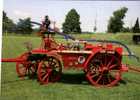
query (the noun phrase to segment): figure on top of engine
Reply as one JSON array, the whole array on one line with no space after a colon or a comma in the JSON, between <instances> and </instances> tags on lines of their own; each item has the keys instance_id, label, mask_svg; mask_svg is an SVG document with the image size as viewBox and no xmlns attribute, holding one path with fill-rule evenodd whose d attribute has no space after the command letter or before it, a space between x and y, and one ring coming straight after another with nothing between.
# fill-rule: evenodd
<instances>
[{"instance_id":1,"label":"figure on top of engine","mask_svg":"<svg viewBox=\"0 0 140 100\"><path fill-rule=\"evenodd\" d=\"M48 16L45 16L45 19L42 24L43 26L44 27L45 27L48 32L48 29L51 23L51 21L50 21Z\"/></svg>"},{"instance_id":2,"label":"figure on top of engine","mask_svg":"<svg viewBox=\"0 0 140 100\"><path fill-rule=\"evenodd\" d=\"M40 28L39 36L41 36L45 37L45 33L46 34L50 36L52 37L55 33L55 32L59 32L59 30L56 26L55 28L55 24L56 22L55 21L51 21L47 15L44 17L44 21L42 21L42 24ZM50 27L50 24L53 24L53 28ZM50 34L51 35L49 35L49 34Z\"/></svg>"},{"instance_id":3,"label":"figure on top of engine","mask_svg":"<svg viewBox=\"0 0 140 100\"><path fill-rule=\"evenodd\" d=\"M45 34L49 34L49 30L50 32L49 28L51 23L51 21L50 21L48 16L45 16L44 21L43 21L41 26L40 29L39 35L43 36L44 38L45 36Z\"/></svg>"},{"instance_id":4,"label":"figure on top of engine","mask_svg":"<svg viewBox=\"0 0 140 100\"><path fill-rule=\"evenodd\" d=\"M45 16L44 21L43 21L41 26L40 29L39 35L41 36L43 41L42 42L42 47L45 49L50 49L56 47L56 44L57 44L54 39L53 36L55 34L55 26L54 24L54 29L52 30L51 31L50 25L52 21L51 22L48 16ZM55 45L55 46L53 45L54 43Z\"/></svg>"}]
</instances>

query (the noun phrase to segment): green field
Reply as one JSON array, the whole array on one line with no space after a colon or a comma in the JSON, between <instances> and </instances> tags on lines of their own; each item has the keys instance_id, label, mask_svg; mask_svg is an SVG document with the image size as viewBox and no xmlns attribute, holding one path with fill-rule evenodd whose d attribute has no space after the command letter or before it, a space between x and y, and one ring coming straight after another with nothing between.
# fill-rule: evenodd
<instances>
[{"instance_id":1,"label":"green field","mask_svg":"<svg viewBox=\"0 0 140 100\"><path fill-rule=\"evenodd\" d=\"M30 80L28 79L22 80L18 78L16 72L15 67L15 63L2 63L2 70L1 75L2 73L1 88L1 100L140 100L140 74L138 73L125 73L122 75L124 82L120 82L119 85L111 88L98 88L90 85L85 79L84 74L82 71L68 70L64 70L64 73L61 80L60 81L55 83L51 83L47 85L41 85L36 81L38 80ZM9 58L16 57L22 53L26 51L26 47L22 44L27 41L28 41L32 42L33 46L34 47L38 47L40 43L40 39L39 37L23 36L3 36L2 40L2 57L5 58ZM114 35L110 34L95 34L91 35L91 34L80 35L76 35L75 37L80 38L95 38L104 40L105 39L113 40L117 40L122 42L128 45L133 52L138 56L140 57L140 45L134 45L131 40L132 36L131 34L127 34L123 33L125 34L118 34ZM129 59L125 57L123 60L124 63L130 64L134 66L139 66L140 68L140 63L139 63L134 59ZM64 41L60 38L56 40L59 41L63 42Z\"/></svg>"}]
</instances>

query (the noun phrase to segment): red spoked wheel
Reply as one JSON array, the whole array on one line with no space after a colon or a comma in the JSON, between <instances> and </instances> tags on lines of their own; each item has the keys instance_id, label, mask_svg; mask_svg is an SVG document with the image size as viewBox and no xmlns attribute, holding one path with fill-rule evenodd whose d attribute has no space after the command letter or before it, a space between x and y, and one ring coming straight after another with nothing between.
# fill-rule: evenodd
<instances>
[{"instance_id":1,"label":"red spoked wheel","mask_svg":"<svg viewBox=\"0 0 140 100\"><path fill-rule=\"evenodd\" d=\"M43 60L39 63L38 70L38 77L39 81L43 84L48 84L48 82L55 82L59 80L61 76L62 72L62 66L60 60L59 60L56 58L52 56L49 56Z\"/></svg>"},{"instance_id":2,"label":"red spoked wheel","mask_svg":"<svg viewBox=\"0 0 140 100\"><path fill-rule=\"evenodd\" d=\"M26 76L28 76L30 78L34 78L34 76L35 76L37 71L37 67L36 64L35 64L31 62L27 62L29 61L25 62L18 62L16 63L16 67L17 73L19 77L24 78Z\"/></svg>"},{"instance_id":3,"label":"red spoked wheel","mask_svg":"<svg viewBox=\"0 0 140 100\"><path fill-rule=\"evenodd\" d=\"M16 71L18 75L18 76L22 78L26 76L27 68L26 60L28 56L28 53L26 53L22 54L19 58L24 60L26 61L21 62L17 62L16 65Z\"/></svg>"},{"instance_id":4,"label":"red spoked wheel","mask_svg":"<svg viewBox=\"0 0 140 100\"><path fill-rule=\"evenodd\" d=\"M34 76L37 70L37 68L36 63L32 63L31 61L27 61L27 59L29 55L28 53L24 53L23 56L22 54L20 58L26 60L22 62L17 62L16 65L16 71L19 77L23 78L22 79L26 76L28 76L30 78L34 77L33 76L33 74Z\"/></svg>"},{"instance_id":5,"label":"red spoked wheel","mask_svg":"<svg viewBox=\"0 0 140 100\"><path fill-rule=\"evenodd\" d=\"M94 54L96 55L94 56L93 57L89 62L87 67L87 71L86 75L91 84L97 86L106 86L108 87L116 85L121 78L121 73L120 69L121 65L120 59L116 57L117 56L113 54L101 53L96 53L98 54Z\"/></svg>"},{"instance_id":6,"label":"red spoked wheel","mask_svg":"<svg viewBox=\"0 0 140 100\"><path fill-rule=\"evenodd\" d=\"M32 79L36 77L38 64L37 62L28 62L27 71L27 76L31 79Z\"/></svg>"},{"instance_id":7,"label":"red spoked wheel","mask_svg":"<svg viewBox=\"0 0 140 100\"><path fill-rule=\"evenodd\" d=\"M27 68L26 64L24 63L26 62L17 62L16 65L16 71L18 75L18 76L22 78L26 76Z\"/></svg>"}]
</instances>

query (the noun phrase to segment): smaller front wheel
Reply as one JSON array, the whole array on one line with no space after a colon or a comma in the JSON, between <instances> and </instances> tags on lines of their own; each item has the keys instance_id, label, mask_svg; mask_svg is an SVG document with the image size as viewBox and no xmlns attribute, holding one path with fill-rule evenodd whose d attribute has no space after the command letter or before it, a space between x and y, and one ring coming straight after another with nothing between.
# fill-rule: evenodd
<instances>
[{"instance_id":1,"label":"smaller front wheel","mask_svg":"<svg viewBox=\"0 0 140 100\"><path fill-rule=\"evenodd\" d=\"M37 68L35 64L28 61L26 62L17 62L16 65L16 70L19 77L24 78L26 76L30 77L28 78L33 78L36 74Z\"/></svg>"},{"instance_id":2,"label":"smaller front wheel","mask_svg":"<svg viewBox=\"0 0 140 100\"><path fill-rule=\"evenodd\" d=\"M28 53L25 53L21 55L20 58L21 59L26 60L22 62L17 62L16 65L16 71L19 77L24 78L27 74L27 69L28 65L27 65L26 61L29 55Z\"/></svg>"},{"instance_id":3,"label":"smaller front wheel","mask_svg":"<svg viewBox=\"0 0 140 100\"><path fill-rule=\"evenodd\" d=\"M24 78L27 74L26 75L27 69L27 67L25 63L23 62L17 62L16 65L16 71L19 77Z\"/></svg>"}]
</instances>

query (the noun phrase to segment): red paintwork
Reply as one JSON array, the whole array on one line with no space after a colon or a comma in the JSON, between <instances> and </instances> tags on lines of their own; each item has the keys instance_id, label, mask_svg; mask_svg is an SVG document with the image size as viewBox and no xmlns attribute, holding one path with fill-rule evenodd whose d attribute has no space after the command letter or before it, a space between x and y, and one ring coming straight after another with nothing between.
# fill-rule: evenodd
<instances>
[{"instance_id":1,"label":"red paintwork","mask_svg":"<svg viewBox=\"0 0 140 100\"><path fill-rule=\"evenodd\" d=\"M79 68L83 68L83 66L85 62L89 55L90 54L83 54L85 55L81 54L67 53L60 53L62 57L64 67L67 67L65 68L70 67L68 68L72 67ZM81 56L84 56L85 57L85 61L82 63L78 62L78 58Z\"/></svg>"},{"instance_id":2,"label":"red paintwork","mask_svg":"<svg viewBox=\"0 0 140 100\"><path fill-rule=\"evenodd\" d=\"M3 57L2 62L23 62L25 60L18 58L4 58Z\"/></svg>"},{"instance_id":3,"label":"red paintwork","mask_svg":"<svg viewBox=\"0 0 140 100\"><path fill-rule=\"evenodd\" d=\"M25 73L31 69L28 68L36 69L34 68L38 67L37 71L38 75L38 78L41 83L46 84L49 82L49 77L52 73L52 70L50 65L45 65L49 67L45 70L43 69L45 72L47 79L46 77L46 82L42 77L41 70L42 72L43 65L45 61L43 58L42 61L38 60L33 65L31 61L27 61L28 56L34 54L45 54L48 56L54 57L54 59L63 64L64 68L72 68L81 69L85 71L86 72L86 76L93 86L94 85L99 86L103 84L104 86L104 84L105 83L97 82L96 82L98 78L102 77L101 75L104 75L104 73L109 73L109 71L113 70L117 70L115 78L115 80L110 80L112 81L107 83L109 84L105 84L107 86L112 86L116 84L121 78L121 73L124 72L128 71L128 67L122 64L121 59L122 61L123 49L124 48L115 45L109 44L99 44L95 45L81 41L79 41L79 45L84 44L83 48L73 47L70 48L69 45L59 44L49 35L46 37L43 35L42 34L43 32L42 31L38 33L42 36L42 40L41 46L42 47L31 50L28 52L23 54L19 57L11 59L10 58L6 59L2 59L2 62L16 62L16 68L18 75L23 77L27 74ZM98 72L102 74L93 79L91 75L90 74L89 68L90 64L93 59L98 60L100 60L100 56L105 60L100 61L101 63L105 63L103 64L98 64L101 65L97 68L95 68L95 72ZM54 79L50 79L51 81L53 80L57 80L61 77L60 76L56 76L52 78ZM59 68L60 74L62 71L61 64L59 64ZM23 72L20 68L21 64L25 72ZM104 54L108 56L108 58L104 58ZM117 65L110 65L110 62L114 64L119 64ZM98 54L99 54L99 58L95 56ZM73 43L74 47L76 43ZM111 62L111 60L113 61L115 62ZM111 66L115 66L114 68ZM95 67L95 66L96 65L92 66ZM94 62L97 63L99 62Z\"/></svg>"}]
</instances>

